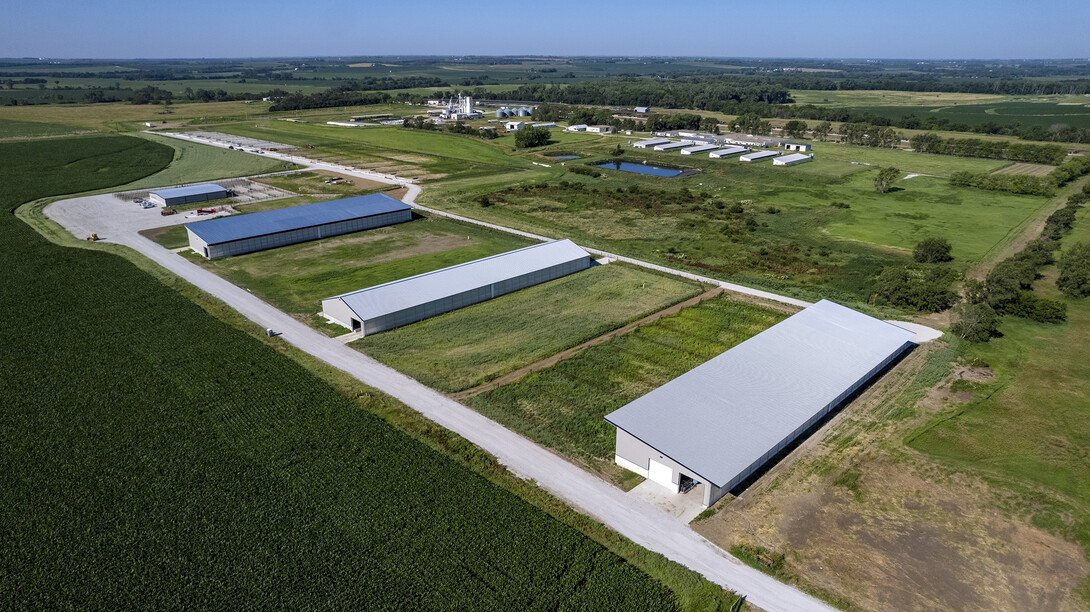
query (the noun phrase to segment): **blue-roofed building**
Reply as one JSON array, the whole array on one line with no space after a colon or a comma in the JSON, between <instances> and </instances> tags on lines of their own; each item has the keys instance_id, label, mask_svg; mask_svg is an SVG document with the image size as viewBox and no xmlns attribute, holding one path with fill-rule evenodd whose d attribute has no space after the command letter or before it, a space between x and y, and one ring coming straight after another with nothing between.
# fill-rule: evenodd
<instances>
[{"instance_id":1,"label":"blue-roofed building","mask_svg":"<svg viewBox=\"0 0 1090 612\"><path fill-rule=\"evenodd\" d=\"M329 298L322 300L322 313L332 322L367 335L395 328L574 273L590 267L592 259L588 253L567 239L543 243Z\"/></svg>"},{"instance_id":2,"label":"blue-roofed building","mask_svg":"<svg viewBox=\"0 0 1090 612\"><path fill-rule=\"evenodd\" d=\"M215 184L200 184L188 186L150 191L149 200L160 206L175 206L225 198L230 195L227 189Z\"/></svg>"},{"instance_id":3,"label":"blue-roofed building","mask_svg":"<svg viewBox=\"0 0 1090 612\"><path fill-rule=\"evenodd\" d=\"M249 214L218 218L186 224L190 246L194 251L209 258L235 255L405 222L412 219L411 207L382 193L315 203Z\"/></svg>"},{"instance_id":4,"label":"blue-roofed building","mask_svg":"<svg viewBox=\"0 0 1090 612\"><path fill-rule=\"evenodd\" d=\"M911 347L915 333L828 301L822 300L605 416L605 420L617 428L615 462L675 492L690 490L701 497L704 506L710 506L759 470L843 402L864 387Z\"/></svg>"}]
</instances>

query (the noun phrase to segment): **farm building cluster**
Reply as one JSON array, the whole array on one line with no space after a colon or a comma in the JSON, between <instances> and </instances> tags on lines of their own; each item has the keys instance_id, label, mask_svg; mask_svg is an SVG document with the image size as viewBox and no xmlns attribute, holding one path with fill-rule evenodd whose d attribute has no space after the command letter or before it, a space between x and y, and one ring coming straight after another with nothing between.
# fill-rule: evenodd
<instances>
[{"instance_id":1,"label":"farm building cluster","mask_svg":"<svg viewBox=\"0 0 1090 612\"><path fill-rule=\"evenodd\" d=\"M721 135L681 130L661 133L655 136L632 143L634 148L664 152L680 149L680 154L687 155L707 153L710 159L722 159L738 155L741 162L751 162L775 158L772 165L781 166L793 165L813 160L813 154L809 153L811 145L807 144L793 143L786 139L773 137L738 134L725 134ZM784 151L795 151L795 153L780 157ZM783 151L769 148L783 146Z\"/></svg>"}]
</instances>

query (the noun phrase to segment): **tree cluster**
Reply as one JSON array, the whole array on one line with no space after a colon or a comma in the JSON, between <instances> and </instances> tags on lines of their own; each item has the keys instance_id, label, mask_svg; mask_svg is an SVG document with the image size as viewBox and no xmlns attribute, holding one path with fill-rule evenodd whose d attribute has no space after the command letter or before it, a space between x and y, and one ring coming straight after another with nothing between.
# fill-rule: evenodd
<instances>
[{"instance_id":1,"label":"tree cluster","mask_svg":"<svg viewBox=\"0 0 1090 612\"><path fill-rule=\"evenodd\" d=\"M524 127L515 133L515 143L517 148L529 148L547 145L550 141L551 133L547 127Z\"/></svg>"},{"instance_id":2,"label":"tree cluster","mask_svg":"<svg viewBox=\"0 0 1090 612\"><path fill-rule=\"evenodd\" d=\"M993 159L999 159L1046 164L1060 164L1065 158L1067 153L1066 148L1059 145L1039 145L1006 141L983 140L972 138L958 139L954 138L944 139L936 134L924 133L915 135L910 138L910 145L916 152L943 154L965 157L975 157Z\"/></svg>"},{"instance_id":3,"label":"tree cluster","mask_svg":"<svg viewBox=\"0 0 1090 612\"><path fill-rule=\"evenodd\" d=\"M896 132L892 127L872 125L860 123L844 123L839 130L842 143L883 148L896 148L902 140L902 135Z\"/></svg>"}]
</instances>

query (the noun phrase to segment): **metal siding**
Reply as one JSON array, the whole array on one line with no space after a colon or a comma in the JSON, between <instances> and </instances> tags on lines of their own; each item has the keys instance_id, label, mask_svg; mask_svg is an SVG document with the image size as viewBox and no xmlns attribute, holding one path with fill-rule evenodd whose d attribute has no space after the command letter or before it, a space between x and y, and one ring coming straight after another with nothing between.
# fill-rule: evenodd
<instances>
[{"instance_id":1,"label":"metal siding","mask_svg":"<svg viewBox=\"0 0 1090 612\"><path fill-rule=\"evenodd\" d=\"M371 320L423 304L429 304L474 288L486 288L561 264L571 264L568 270L575 271L590 266L590 255L566 239L536 245L372 287L334 297L341 297L361 320ZM524 281L513 281L524 286L530 286Z\"/></svg>"},{"instance_id":2,"label":"metal siding","mask_svg":"<svg viewBox=\"0 0 1090 612\"><path fill-rule=\"evenodd\" d=\"M411 210L400 211L323 225L258 236L246 239L217 243L217 257L238 255L263 250L370 229L411 221Z\"/></svg>"},{"instance_id":3,"label":"metal siding","mask_svg":"<svg viewBox=\"0 0 1090 612\"><path fill-rule=\"evenodd\" d=\"M244 215L231 216L186 224L189 228L210 244L240 241L305 229L328 226L353 220L397 213L399 219L411 220L411 210L409 206L382 193L364 196L320 202Z\"/></svg>"}]
</instances>

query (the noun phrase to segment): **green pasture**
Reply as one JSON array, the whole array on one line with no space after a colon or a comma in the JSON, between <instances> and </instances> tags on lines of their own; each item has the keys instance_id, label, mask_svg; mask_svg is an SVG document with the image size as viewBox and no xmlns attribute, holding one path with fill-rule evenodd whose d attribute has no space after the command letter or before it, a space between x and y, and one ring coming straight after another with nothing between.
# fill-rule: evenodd
<instances>
[{"instance_id":1,"label":"green pasture","mask_svg":"<svg viewBox=\"0 0 1090 612\"><path fill-rule=\"evenodd\" d=\"M171 147L174 151L174 159L168 167L159 172L124 186L124 190L133 190L168 186L185 183L191 183L273 172L287 169L287 163L257 155L151 134L139 134L140 137Z\"/></svg>"},{"instance_id":2,"label":"green pasture","mask_svg":"<svg viewBox=\"0 0 1090 612\"><path fill-rule=\"evenodd\" d=\"M406 223L253 253L211 260L193 258L203 266L237 285L244 287L285 312L316 323L321 320L316 314L321 308L320 301L325 298L524 247L534 243L524 238L439 218L419 218Z\"/></svg>"},{"instance_id":3,"label":"green pasture","mask_svg":"<svg viewBox=\"0 0 1090 612\"><path fill-rule=\"evenodd\" d=\"M218 131L303 146L313 144L315 149L307 151L307 155L327 160L332 159L360 165L380 163L419 168L433 174L468 176L536 168L528 162L508 155L501 147L473 137L444 133L400 129L394 127L354 128L274 121L264 121L254 124L240 124L217 126Z\"/></svg>"},{"instance_id":4,"label":"green pasture","mask_svg":"<svg viewBox=\"0 0 1090 612\"><path fill-rule=\"evenodd\" d=\"M436 389L452 392L464 390L558 353L646 315L698 294L701 289L696 283L622 264L596 266L572 275L360 340L353 344L362 351Z\"/></svg>"},{"instance_id":5,"label":"green pasture","mask_svg":"<svg viewBox=\"0 0 1090 612\"><path fill-rule=\"evenodd\" d=\"M898 190L883 194L874 193L872 172L852 177L844 186L851 208L825 226L824 230L833 237L910 252L923 239L934 236L947 238L954 247L952 253L956 260L964 262L977 262L1003 245L1050 201L1042 197L1007 195L998 198L996 192L951 187L946 179L922 176L900 181Z\"/></svg>"},{"instance_id":6,"label":"green pasture","mask_svg":"<svg viewBox=\"0 0 1090 612\"><path fill-rule=\"evenodd\" d=\"M684 373L785 318L785 314L724 296L706 301L593 347L515 382L469 399L467 403L483 414L536 441L569 456L601 466L611 462L615 448L615 429L602 419L605 415Z\"/></svg>"},{"instance_id":7,"label":"green pasture","mask_svg":"<svg viewBox=\"0 0 1090 612\"><path fill-rule=\"evenodd\" d=\"M950 187L944 177L955 170L991 171L1005 165L1001 162L816 142L814 162L780 168L767 161L744 164L735 159L712 160L704 156L626 149L622 159L697 169L699 173L675 178L649 177L605 168L597 178L570 171L610 157L616 139L557 144L536 152L578 154L585 157L530 177L513 175L445 182L422 193L421 204L548 236L569 237L582 244L716 277L811 298L832 297L853 302L869 300L873 278L884 265L906 263L916 242L935 234L952 241L955 255L964 264L975 262L1006 241L1048 201L1044 199ZM881 165L894 165L905 173L931 174L901 181L894 192L878 195L873 188L874 177ZM491 205L484 208L477 200L486 194Z\"/></svg>"},{"instance_id":8,"label":"green pasture","mask_svg":"<svg viewBox=\"0 0 1090 612\"><path fill-rule=\"evenodd\" d=\"M5 609L88 607L102 609L187 607L208 608L309 608L319 602L326 607L512 609L533 603L549 609L676 609L676 595L595 542L451 458L393 428L373 412L398 408L395 401L370 391L349 398L262 340L220 321L167 284L120 257L98 249L64 248L44 239L13 214L0 217L0 256L7 263L0 321L3 407L0 411L0 504L6 536L0 544L0 599ZM158 143L126 136L0 144L4 209L41 197L130 183L167 166L174 152Z\"/></svg>"}]
</instances>

